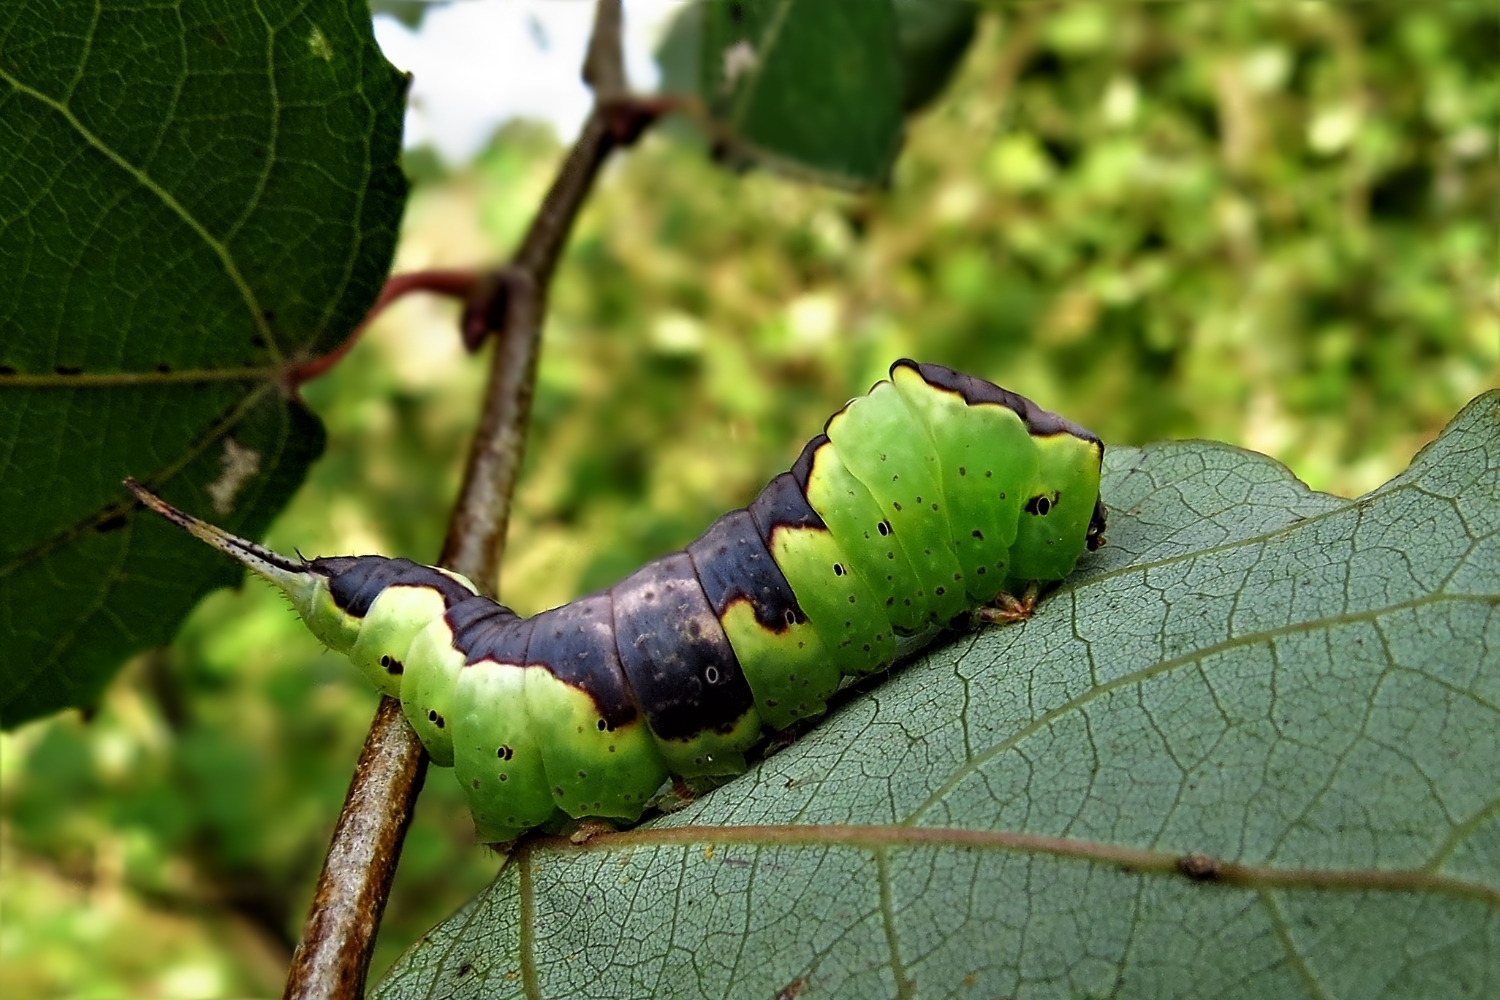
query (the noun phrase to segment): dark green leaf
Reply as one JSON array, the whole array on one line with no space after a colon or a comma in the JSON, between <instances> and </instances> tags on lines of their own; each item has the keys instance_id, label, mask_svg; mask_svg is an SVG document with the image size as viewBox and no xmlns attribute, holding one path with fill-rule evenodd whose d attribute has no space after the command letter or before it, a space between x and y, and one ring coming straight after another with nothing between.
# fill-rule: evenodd
<instances>
[{"instance_id":1,"label":"dark green leaf","mask_svg":"<svg viewBox=\"0 0 1500 1000\"><path fill-rule=\"evenodd\" d=\"M1110 541L1023 626L991 629L937 649L843 708L747 775L638 831L578 847L554 840L519 851L488 891L413 947L374 994L384 1000L420 996L774 997L800 983L814 997L1447 997L1488 995L1500 975L1500 391L1476 399L1400 477L1355 502L1312 492L1269 458L1221 445L1192 441L1110 451L1103 492L1111 514Z\"/></svg>"},{"instance_id":2,"label":"dark green leaf","mask_svg":"<svg viewBox=\"0 0 1500 1000\"><path fill-rule=\"evenodd\" d=\"M978 13L976 5L968 0L893 0L902 59L903 76L904 110L911 112L927 104L939 94L958 68L975 35Z\"/></svg>"},{"instance_id":3,"label":"dark green leaf","mask_svg":"<svg viewBox=\"0 0 1500 1000\"><path fill-rule=\"evenodd\" d=\"M723 128L726 155L748 159L800 176L842 186L865 186L884 180L902 138L902 80L895 17L888 0L737 0L703 6L702 45L699 57L700 94L712 117Z\"/></svg>"},{"instance_id":4,"label":"dark green leaf","mask_svg":"<svg viewBox=\"0 0 1500 1000\"><path fill-rule=\"evenodd\" d=\"M0 9L0 260L5 261L6 294L0 297L0 602L0 716L7 726L63 707L89 704L124 656L170 637L179 619L206 590L238 576L210 551L197 551L150 521L137 522L119 481L131 474L190 508L210 510L234 529L258 534L285 501L323 445L320 426L283 388L289 368L340 343L372 303L389 265L406 186L397 166L405 84L375 46L366 9L334 1L57 4L31 0Z\"/></svg>"},{"instance_id":5,"label":"dark green leaf","mask_svg":"<svg viewBox=\"0 0 1500 1000\"><path fill-rule=\"evenodd\" d=\"M417 28L430 9L440 4L441 0L370 0L370 8L372 15L385 14L393 17L410 28Z\"/></svg>"},{"instance_id":6,"label":"dark green leaf","mask_svg":"<svg viewBox=\"0 0 1500 1000\"><path fill-rule=\"evenodd\" d=\"M661 74L659 88L662 92L680 95L698 95L702 77L700 68L703 42L705 7L704 3L690 3L681 7L674 15L656 50L655 57Z\"/></svg>"}]
</instances>

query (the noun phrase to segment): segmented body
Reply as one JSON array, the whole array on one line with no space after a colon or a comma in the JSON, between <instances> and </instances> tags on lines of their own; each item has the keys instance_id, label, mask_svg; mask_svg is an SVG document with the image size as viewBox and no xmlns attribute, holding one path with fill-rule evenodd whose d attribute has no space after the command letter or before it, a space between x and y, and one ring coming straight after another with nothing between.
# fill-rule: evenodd
<instances>
[{"instance_id":1,"label":"segmented body","mask_svg":"<svg viewBox=\"0 0 1500 1000\"><path fill-rule=\"evenodd\" d=\"M407 717L437 764L453 766L469 797L480 839L504 842L561 814L635 820L668 775L732 774L744 769L743 752L763 733L821 713L843 676L870 674L1007 590L1067 575L1081 552L1102 542L1105 512L1097 496L1103 444L1090 432L990 383L937 366L900 360L878 386L834 415L789 471L774 478L747 507L727 513L684 550L662 556L608 589L526 619L477 592L469 581L443 570L379 556L291 560L221 532L155 500L153 506L285 588L315 634L350 657L380 689L401 698Z\"/></svg>"}]
</instances>

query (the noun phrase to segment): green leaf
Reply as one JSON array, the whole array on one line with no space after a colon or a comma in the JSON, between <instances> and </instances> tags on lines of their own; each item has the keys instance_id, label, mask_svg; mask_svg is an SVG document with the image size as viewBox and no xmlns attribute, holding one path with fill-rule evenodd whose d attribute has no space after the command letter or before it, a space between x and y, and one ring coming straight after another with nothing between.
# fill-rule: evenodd
<instances>
[{"instance_id":1,"label":"green leaf","mask_svg":"<svg viewBox=\"0 0 1500 1000\"><path fill-rule=\"evenodd\" d=\"M978 8L971 0L893 0L902 59L903 79L903 109L908 112L917 110L935 99L957 70L976 33Z\"/></svg>"},{"instance_id":2,"label":"green leaf","mask_svg":"<svg viewBox=\"0 0 1500 1000\"><path fill-rule=\"evenodd\" d=\"M701 14L684 12L684 30L702 32L698 62L700 97L722 132L726 154L806 178L843 187L861 187L884 181L902 139L902 73L895 18L889 0L738 0L704 5ZM669 86L684 66L679 39L663 47Z\"/></svg>"},{"instance_id":3,"label":"green leaf","mask_svg":"<svg viewBox=\"0 0 1500 1000\"><path fill-rule=\"evenodd\" d=\"M658 88L661 92L686 96L699 94L702 80L700 65L702 53L705 11L706 5L702 3L691 3L683 6L673 15L657 46L654 56L660 72Z\"/></svg>"},{"instance_id":4,"label":"green leaf","mask_svg":"<svg viewBox=\"0 0 1500 1000\"><path fill-rule=\"evenodd\" d=\"M1500 967L1500 391L1479 398L1395 481L1354 502L1311 492L1271 459L1222 445L1192 441L1110 451L1104 490L1111 513L1110 541L1023 626L986 630L936 650L858 698L740 779L641 829L576 846L551 838L521 848L487 891L413 947L374 994L384 1000L416 996L772 997L802 991L816 997L1331 997L1492 995Z\"/></svg>"},{"instance_id":5,"label":"green leaf","mask_svg":"<svg viewBox=\"0 0 1500 1000\"><path fill-rule=\"evenodd\" d=\"M89 706L124 657L168 638L199 596L240 576L220 558L135 517L120 481L131 474L189 508L211 510L234 530L257 535L284 503L322 447L321 426L284 388L291 367L338 345L366 312L388 269L406 189L397 164L405 81L379 54L365 8L333 0L237 2L59 4L30 0L0 8L0 260L5 260L6 294L0 297L0 594L0 717L7 727L66 706Z\"/></svg>"},{"instance_id":6,"label":"green leaf","mask_svg":"<svg viewBox=\"0 0 1500 1000\"><path fill-rule=\"evenodd\" d=\"M433 7L438 6L441 0L370 0L369 6L372 15L386 14L393 17L409 28L418 28L426 15Z\"/></svg>"}]
</instances>

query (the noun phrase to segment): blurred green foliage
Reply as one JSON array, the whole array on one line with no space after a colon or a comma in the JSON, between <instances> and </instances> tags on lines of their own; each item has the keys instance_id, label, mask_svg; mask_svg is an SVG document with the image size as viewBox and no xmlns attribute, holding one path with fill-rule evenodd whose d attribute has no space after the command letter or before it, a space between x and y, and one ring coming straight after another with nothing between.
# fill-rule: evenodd
<instances>
[{"instance_id":1,"label":"blurred green foliage","mask_svg":"<svg viewBox=\"0 0 1500 1000\"><path fill-rule=\"evenodd\" d=\"M580 223L555 285L524 477L513 519L501 593L529 613L606 584L694 535L785 467L841 401L867 389L899 355L946 363L1024 392L1120 443L1191 435L1237 442L1282 459L1313 486L1353 495L1388 479L1469 398L1500 380L1500 149L1499 17L1488 3L1023 5L983 16L974 48L949 90L910 129L889 189L861 197L719 170L689 143L656 134L611 167ZM271 995L278 983L375 700L339 658L324 655L269 588L255 584L205 600L169 651L128 669L92 721L66 716L0 736L0 989L6 996ZM307 399L328 424L329 450L267 541L311 554L375 551L429 561L437 552L484 376L484 361L462 356L447 304L402 302ZM545 131L513 124L470 169L417 187L398 269L473 264L502 259L526 225L562 153ZM499 864L471 839L456 783L434 769L408 842L371 978L421 932L472 894Z\"/></svg>"}]
</instances>

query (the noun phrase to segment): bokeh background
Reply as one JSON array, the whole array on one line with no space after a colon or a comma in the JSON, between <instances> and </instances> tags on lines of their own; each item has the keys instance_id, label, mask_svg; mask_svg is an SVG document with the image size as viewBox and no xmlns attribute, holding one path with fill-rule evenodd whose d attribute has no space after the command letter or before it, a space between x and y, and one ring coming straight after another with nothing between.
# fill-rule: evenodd
<instances>
[{"instance_id":1,"label":"bokeh background","mask_svg":"<svg viewBox=\"0 0 1500 1000\"><path fill-rule=\"evenodd\" d=\"M947 91L915 118L887 189L855 195L717 167L686 128L661 128L608 168L559 269L501 592L521 612L535 612L612 582L650 558L683 544L785 467L828 415L903 355L946 363L1017 389L1124 445L1185 436L1226 440L1276 456L1313 487L1353 497L1395 475L1468 399L1500 381L1500 18L1491 2L998 4L983 13L975 42ZM325 654L269 588L254 584L207 598L171 647L132 662L90 719L72 713L0 735L0 992L9 997L276 996L375 699L340 658ZM412 297L392 309L334 372L305 389L329 431L328 451L267 540L282 551L436 556L487 364L461 351L452 304ZM507 85L457 73L456 89L418 88L408 157L415 184L396 270L493 264L514 248L577 123L543 101L456 111L458 126L435 109ZM383 928L372 980L417 936L472 895L498 868L498 858L475 845L456 784L437 768L429 776ZM389 21L379 36L399 66L441 65L421 37L501 32L525 57L525 88L576 78L580 46L543 5L502 4L532 18L457 29L432 14L416 34ZM631 66L638 84L651 84L642 30ZM649 25L673 11L662 3L626 7Z\"/></svg>"}]
</instances>

